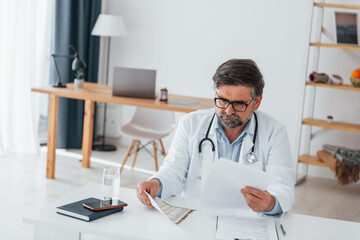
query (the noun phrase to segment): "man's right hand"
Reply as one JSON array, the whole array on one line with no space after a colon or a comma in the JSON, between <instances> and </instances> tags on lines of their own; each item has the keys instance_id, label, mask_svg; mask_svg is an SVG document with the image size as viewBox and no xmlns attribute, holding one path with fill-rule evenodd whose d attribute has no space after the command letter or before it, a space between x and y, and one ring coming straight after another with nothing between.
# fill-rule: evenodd
<instances>
[{"instance_id":1,"label":"man's right hand","mask_svg":"<svg viewBox=\"0 0 360 240\"><path fill-rule=\"evenodd\" d=\"M153 208L150 201L148 197L144 192L145 190L152 198L156 198L155 197L158 192L160 188L160 180L156 179L152 179L147 181L139 183L136 187L136 191L138 199L145 205L149 207L149 208Z\"/></svg>"}]
</instances>

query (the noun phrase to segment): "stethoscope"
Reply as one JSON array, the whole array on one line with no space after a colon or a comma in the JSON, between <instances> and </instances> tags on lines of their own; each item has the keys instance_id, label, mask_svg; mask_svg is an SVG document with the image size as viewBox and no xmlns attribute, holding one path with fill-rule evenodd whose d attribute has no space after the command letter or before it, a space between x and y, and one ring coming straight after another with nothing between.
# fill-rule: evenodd
<instances>
[{"instance_id":1,"label":"stethoscope","mask_svg":"<svg viewBox=\"0 0 360 240\"><path fill-rule=\"evenodd\" d=\"M256 113L254 111L255 123L255 127L253 139L253 145L251 150L252 151L247 154L247 161L252 164L256 162L257 160L257 159L254 154L255 144L257 133L258 124L257 117ZM205 137L199 143L199 153L201 154L202 147L202 143L205 141L209 141L211 143L212 147L212 151L214 154L215 150L215 145L213 141L208 137L213 121L215 116L215 113L212 117L207 130Z\"/></svg>"}]
</instances>

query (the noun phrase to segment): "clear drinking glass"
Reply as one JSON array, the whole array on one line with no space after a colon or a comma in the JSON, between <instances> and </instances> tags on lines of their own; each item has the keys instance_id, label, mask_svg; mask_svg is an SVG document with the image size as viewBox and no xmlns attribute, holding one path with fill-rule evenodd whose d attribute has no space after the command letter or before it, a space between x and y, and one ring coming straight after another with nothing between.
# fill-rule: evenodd
<instances>
[{"instance_id":1,"label":"clear drinking glass","mask_svg":"<svg viewBox=\"0 0 360 240\"><path fill-rule=\"evenodd\" d=\"M105 200L117 200L119 199L120 187L120 168L112 167L108 167L104 168L102 183L102 195Z\"/></svg>"}]
</instances>

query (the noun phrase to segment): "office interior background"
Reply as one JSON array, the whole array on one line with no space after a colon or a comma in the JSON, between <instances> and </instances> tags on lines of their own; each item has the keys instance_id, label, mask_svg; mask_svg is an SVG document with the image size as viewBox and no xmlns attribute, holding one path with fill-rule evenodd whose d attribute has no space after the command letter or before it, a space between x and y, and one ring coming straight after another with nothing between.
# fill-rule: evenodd
<instances>
[{"instance_id":1,"label":"office interior background","mask_svg":"<svg viewBox=\"0 0 360 240\"><path fill-rule=\"evenodd\" d=\"M166 87L170 94L176 94L209 98L214 98L212 77L217 67L226 60L233 58L251 58L257 63L265 78L265 88L260 110L266 112L285 125L288 132L294 164L297 165L304 93L304 82L311 70L305 71L312 52L308 52L311 29L312 1L260 0L247 1L231 0L189 0L177 1L155 0L148 1L132 0L103 0L100 5L102 13L122 16L127 30L127 36L112 39L109 60L109 85L112 85L114 66L157 70L156 90ZM92 153L93 158L100 159L87 173L78 162L81 151L77 149L59 150L57 166L67 178L66 182L76 182L75 186L61 188L65 180L61 178L45 179L46 147L39 146L39 134L40 118L46 119L48 112L48 96L31 92L31 87L49 86L52 25L55 0L19 1L5 1L0 1L0 77L2 85L0 92L0 171L5 183L11 183L4 188L2 198L6 198L6 190L14 198L29 197L32 193L19 186L26 180L23 176L36 179L35 184L40 193L33 200L35 209L59 196L69 190L91 181L100 181L101 170L107 161L120 164L131 140L119 136L118 129L129 121L134 111L135 107L107 104L106 141L118 146L118 151L110 153ZM317 89L314 111L314 117L323 119L330 115L339 120L360 124L359 93L350 91L337 91L330 89ZM345 83L350 84L349 76L353 70L360 67L360 52L329 49L320 50L319 72L341 75ZM360 134L353 132L331 130L324 132L313 140L311 151L312 156L325 144L339 145L354 149L360 149ZM359 197L360 185L338 186L333 173L328 168L309 166L309 177L328 181L324 191L335 191L332 196L341 199L348 194ZM133 187L141 180L145 180L154 169L152 157L143 152L138 161L143 170L133 176L127 168L122 177L122 185ZM334 9L324 11L322 42L336 43ZM100 39L98 83L105 83L106 42ZM19 221L22 213L14 208L17 218L6 222L14 225L0 231L11 239L18 239L18 235L9 232L18 228L30 230ZM96 131L101 136L104 108L103 104L97 104ZM360 218L343 216L341 211L331 217L360 222ZM360 4L357 0L338 0L333 3ZM164 139L165 148L169 149L173 133ZM297 193L307 194L305 181ZM317 201L308 196L299 196L307 201ZM359 200L353 202L353 208L360 208ZM176 113L177 120L185 113ZM29 166L30 175L22 166ZM356 10L341 10L345 12L360 12ZM296 207L308 204L297 202ZM323 211L334 211L330 206ZM12 14L16 14L17 20L12 20ZM312 190L312 194L316 195L318 190ZM310 212L314 209L305 209L304 212ZM340 207L346 213L346 206ZM13 215L8 209L7 216ZM81 170L80 178L76 173ZM319 204L328 204L319 200Z\"/></svg>"}]
</instances>

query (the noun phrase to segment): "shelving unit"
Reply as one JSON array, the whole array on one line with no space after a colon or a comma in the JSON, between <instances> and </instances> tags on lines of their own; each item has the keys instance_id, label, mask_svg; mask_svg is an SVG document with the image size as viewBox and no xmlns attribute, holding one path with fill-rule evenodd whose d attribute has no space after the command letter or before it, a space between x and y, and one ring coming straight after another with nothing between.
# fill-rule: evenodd
<instances>
[{"instance_id":1,"label":"shelving unit","mask_svg":"<svg viewBox=\"0 0 360 240\"><path fill-rule=\"evenodd\" d=\"M314 107L316 91L314 90L317 88L330 88L335 90L339 90L360 92L360 88L357 88L349 84L337 85L333 85L321 83L316 83L308 82L306 76L303 103L301 126L308 126L304 134L300 133L299 140L297 176L296 179L298 184L306 180L308 172L308 166L311 165L323 167L328 167L315 156L309 155L312 135L312 127L316 127L360 133L360 124L355 124L338 121L335 121L331 123L324 119L319 119L313 118L314 114ZM313 27L314 8L319 8L319 17L321 20L320 24L318 21L318 28L315 32L315 41L309 41L308 54L308 61L306 73L308 75L310 55L310 49L314 47L313 62L311 70L317 72L319 63L320 48L332 48L346 50L353 50L360 51L360 46L356 45L323 43L321 41L321 34L324 8L332 8L347 9L360 10L360 5L335 4L327 3L313 2L312 25ZM305 172L304 176L299 176L299 164L305 164ZM310 117L304 118L305 103L308 103L308 110ZM304 154L300 154L302 141L305 141ZM306 91L308 91L309 98L305 100Z\"/></svg>"}]
</instances>

